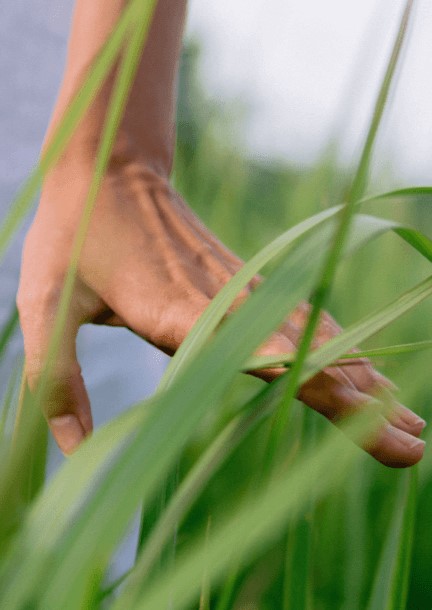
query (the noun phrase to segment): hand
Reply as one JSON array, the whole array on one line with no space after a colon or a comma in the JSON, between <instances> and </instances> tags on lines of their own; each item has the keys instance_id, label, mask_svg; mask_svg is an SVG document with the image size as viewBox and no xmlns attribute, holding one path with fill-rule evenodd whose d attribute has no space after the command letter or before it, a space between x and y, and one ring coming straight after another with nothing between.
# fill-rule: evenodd
<instances>
[{"instance_id":1,"label":"hand","mask_svg":"<svg viewBox=\"0 0 432 610\"><path fill-rule=\"evenodd\" d=\"M79 264L78 275L65 333L44 411L54 437L64 453L71 453L92 429L90 405L76 357L75 340L80 325L86 322L127 327L168 354L173 355L209 302L244 263L223 245L199 220L166 181L135 158L117 162L113 161L101 188ZM90 166L74 157L67 162L58 164L45 183L37 213L24 245L20 285L17 300L24 337L26 360L26 374L31 390L35 387L40 376L70 256L74 234L79 222L91 176ZM368 360L362 359L349 366L326 368L301 388L298 398L337 424L346 414L359 409L371 397L392 384L373 369ZM381 414L382 426L377 437L362 447L383 464L401 467L417 463L423 455L424 443L417 438L425 423L407 408L396 404L394 411L386 418ZM286 320L283 326L258 350L258 355L294 352L307 318L308 306L302 303ZM329 314L323 314L315 341L316 346L341 331ZM282 373L282 368L250 372L269 382ZM233 308L244 300L260 279L256 277L239 296Z\"/></svg>"}]
</instances>

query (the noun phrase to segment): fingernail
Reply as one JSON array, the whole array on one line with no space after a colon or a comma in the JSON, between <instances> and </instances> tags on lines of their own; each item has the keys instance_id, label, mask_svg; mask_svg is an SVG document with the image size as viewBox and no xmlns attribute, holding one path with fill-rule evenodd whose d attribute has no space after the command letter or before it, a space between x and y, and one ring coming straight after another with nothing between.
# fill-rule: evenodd
<instances>
[{"instance_id":1,"label":"fingernail","mask_svg":"<svg viewBox=\"0 0 432 610\"><path fill-rule=\"evenodd\" d=\"M412 449L425 446L425 441L421 439L416 438L409 434L393 426L389 425L386 428L388 432L398 439L403 445L409 449Z\"/></svg>"},{"instance_id":2,"label":"fingernail","mask_svg":"<svg viewBox=\"0 0 432 610\"><path fill-rule=\"evenodd\" d=\"M85 438L84 431L77 417L72 414L68 414L51 418L50 418L49 423L52 433L61 451L67 455L71 454Z\"/></svg>"},{"instance_id":3,"label":"fingernail","mask_svg":"<svg viewBox=\"0 0 432 610\"><path fill-rule=\"evenodd\" d=\"M410 425L423 428L427 425L426 421L414 413L409 409L400 403L396 403L395 411L400 418L406 423Z\"/></svg>"}]
</instances>

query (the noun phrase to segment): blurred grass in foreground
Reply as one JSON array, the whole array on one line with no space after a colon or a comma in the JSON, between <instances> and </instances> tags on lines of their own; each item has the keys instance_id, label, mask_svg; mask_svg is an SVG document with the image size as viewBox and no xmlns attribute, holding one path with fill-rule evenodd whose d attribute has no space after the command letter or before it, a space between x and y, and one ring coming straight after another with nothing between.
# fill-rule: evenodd
<instances>
[{"instance_id":1,"label":"blurred grass in foreground","mask_svg":"<svg viewBox=\"0 0 432 610\"><path fill-rule=\"evenodd\" d=\"M318 415L295 402L280 440L284 450L275 476L269 484L261 479L272 415L284 396L289 375L268 386L240 373L262 335L268 335L286 311L312 292L340 215L328 209L344 201L353 174L339 169L335 156L329 153L316 168L299 172L283 166L267 166L244 158L237 150L224 115L206 103L194 75L194 61L185 62L182 84L190 93L180 97L178 147L174 180L177 188L208 225L243 258L263 265L267 281L208 344L200 345L236 294L235 281L225 289L227 305L221 300L174 359L160 392L101 429L62 469L42 492L46 431L29 395L21 391L19 423L11 440L12 421L16 412L18 376L13 379L4 394L0 478L0 607L6 609L71 610L101 608L172 608L286 610L318 609L371 610L432 607L432 591L428 585L432 559L429 500L432 492L432 461L427 450L420 468L405 472L390 471L370 460ZM342 252L328 309L346 326L354 325L372 312L385 310L374 318L378 335L357 324L347 337L305 361L319 368L345 353L360 336L362 350L427 340L432 303L423 299L432 292L428 284L407 295L402 318L396 300L430 275L431 244L416 233L405 241L380 220L356 216L347 249L367 245L348 257ZM429 351L380 356L379 367L398 384L402 401L427 418L431 384L428 365ZM135 570L126 578L124 587L110 588L109 560L142 497L147 498L140 550ZM430 192L406 194L365 204L361 210L424 230L432 218ZM285 230L322 212L313 230L288 234L267 259L262 249ZM0 340L3 359L16 319L13 311ZM364 421L354 427L352 434L365 433ZM16 221L22 216L24 198L20 198ZM112 58L108 52L102 68L107 69ZM274 289L283 281L285 295ZM302 381L309 372L307 366L300 371ZM380 193L379 181L369 189Z\"/></svg>"}]
</instances>

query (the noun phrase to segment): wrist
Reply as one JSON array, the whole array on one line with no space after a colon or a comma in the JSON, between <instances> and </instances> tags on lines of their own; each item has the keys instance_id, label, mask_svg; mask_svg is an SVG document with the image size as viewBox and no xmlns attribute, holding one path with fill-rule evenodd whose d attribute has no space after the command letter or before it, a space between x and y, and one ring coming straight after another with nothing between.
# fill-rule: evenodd
<instances>
[{"instance_id":1,"label":"wrist","mask_svg":"<svg viewBox=\"0 0 432 610\"><path fill-rule=\"evenodd\" d=\"M162 143L151 137L146 138L136 134L130 127L122 124L118 130L111 152L106 172L114 172L133 163L140 163L167 181L171 172L174 146L171 142ZM62 168L80 168L93 170L103 137L103 126L85 119L79 124L56 162L55 167ZM48 127L41 151L41 156L46 152L60 122L61 118L57 119L56 112L53 119Z\"/></svg>"},{"instance_id":2,"label":"wrist","mask_svg":"<svg viewBox=\"0 0 432 610\"><path fill-rule=\"evenodd\" d=\"M58 199L60 192L62 201L70 200L72 205L79 208L86 197L95 169L96 159L101 142L101 136L93 132L77 132L60 157L44 179L41 201L50 201ZM105 171L105 178L118 184L129 183L135 180L171 190L168 174L155 163L149 162L141 153L139 147L133 139L128 137L127 133L120 131L114 144L108 165Z\"/></svg>"}]
</instances>

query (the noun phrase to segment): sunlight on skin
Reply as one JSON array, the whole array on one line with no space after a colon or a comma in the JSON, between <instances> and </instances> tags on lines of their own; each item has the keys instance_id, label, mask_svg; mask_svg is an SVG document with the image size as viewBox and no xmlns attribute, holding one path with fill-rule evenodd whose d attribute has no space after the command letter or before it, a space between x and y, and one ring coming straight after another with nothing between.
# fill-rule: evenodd
<instances>
[{"instance_id":1,"label":"sunlight on skin","mask_svg":"<svg viewBox=\"0 0 432 610\"><path fill-rule=\"evenodd\" d=\"M159 0L154 21L140 63L108 170L98 197L80 261L75 291L62 344L44 410L53 434L64 453L71 453L92 429L90 406L76 357L75 339L80 325L86 322L127 327L168 354L173 354L210 301L244 263L224 246L201 222L169 184L174 146L175 84L186 5L185 0ZM37 214L25 242L18 301L26 354L26 372L30 387L34 390L40 376L75 235L91 178L94 160L115 75L113 70L62 157L45 181ZM48 142L66 106L81 84L85 71L102 45L126 4L126 0L96 0L91 3L77 0L64 79L46 138ZM375 371L367 360L362 359L347 367L331 367L318 374L301 388L298 398L335 423L387 388L386 401L392 384ZM383 464L401 467L417 463L423 455L424 443L417 438L425 424L412 411L392 401L392 405L376 439L363 447ZM261 355L293 352L298 343L309 312L308 304L302 303L271 338L256 353ZM315 341L316 347L339 333L341 328L324 312ZM251 373L271 382L286 369L251 371ZM239 306L262 279L257 276L237 299L231 310Z\"/></svg>"}]
</instances>

